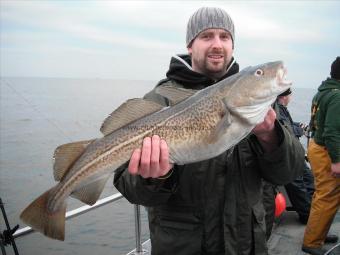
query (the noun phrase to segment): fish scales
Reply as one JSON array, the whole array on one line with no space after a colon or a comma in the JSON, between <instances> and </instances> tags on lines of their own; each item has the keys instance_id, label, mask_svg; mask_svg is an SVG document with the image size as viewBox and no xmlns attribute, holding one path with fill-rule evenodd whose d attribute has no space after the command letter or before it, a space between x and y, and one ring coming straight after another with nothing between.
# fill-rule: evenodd
<instances>
[{"instance_id":1,"label":"fish scales","mask_svg":"<svg viewBox=\"0 0 340 255\"><path fill-rule=\"evenodd\" d=\"M204 92L205 96L200 99L195 98L188 102L173 108L171 111L162 111L130 124L114 132L108 136L97 140L90 144L87 150L72 168L64 181L64 185L54 194L54 200L64 200L68 194L67 190L71 190L77 187L79 189L81 181L91 176L92 172L99 172L98 169L110 171L106 166L116 161L116 166L112 166L111 170L123 164L130 158L132 150L141 146L143 138L157 134L168 142L171 153L178 155L185 155L196 146L199 141L207 137L212 129L221 118L222 104L218 97L210 97L204 100L200 100L210 95ZM52 208L59 204L53 203L48 207ZM136 132L131 135L131 130ZM177 108L181 108L177 112Z\"/></svg>"}]
</instances>

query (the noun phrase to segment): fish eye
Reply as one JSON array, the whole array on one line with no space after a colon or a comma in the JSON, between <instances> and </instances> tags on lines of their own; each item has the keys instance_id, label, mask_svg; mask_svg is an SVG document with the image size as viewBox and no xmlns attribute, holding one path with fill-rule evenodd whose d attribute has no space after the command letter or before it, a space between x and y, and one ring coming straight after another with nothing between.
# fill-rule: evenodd
<instances>
[{"instance_id":1,"label":"fish eye","mask_svg":"<svg viewBox=\"0 0 340 255\"><path fill-rule=\"evenodd\" d=\"M264 73L262 69L258 69L255 71L255 75L258 76L262 76Z\"/></svg>"}]
</instances>

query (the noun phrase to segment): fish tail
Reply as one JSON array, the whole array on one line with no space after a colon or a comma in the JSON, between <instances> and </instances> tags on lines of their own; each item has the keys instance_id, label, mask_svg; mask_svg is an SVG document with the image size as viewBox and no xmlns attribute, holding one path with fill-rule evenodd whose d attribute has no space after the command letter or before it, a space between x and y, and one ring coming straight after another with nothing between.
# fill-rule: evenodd
<instances>
[{"instance_id":1,"label":"fish tail","mask_svg":"<svg viewBox=\"0 0 340 255\"><path fill-rule=\"evenodd\" d=\"M30 226L35 230L38 231L51 238L61 240L63 241L65 237L65 223L66 203L64 202L61 207L54 211L48 210L47 205L50 195L54 188L52 188L44 193L35 200L28 206L24 210L21 214L20 217L23 222Z\"/></svg>"}]
</instances>

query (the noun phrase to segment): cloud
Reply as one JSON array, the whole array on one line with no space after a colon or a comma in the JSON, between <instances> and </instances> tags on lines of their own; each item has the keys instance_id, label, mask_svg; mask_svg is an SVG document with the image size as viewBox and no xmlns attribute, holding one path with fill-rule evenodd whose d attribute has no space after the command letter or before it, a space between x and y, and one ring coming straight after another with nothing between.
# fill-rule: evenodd
<instances>
[{"instance_id":1,"label":"cloud","mask_svg":"<svg viewBox=\"0 0 340 255\"><path fill-rule=\"evenodd\" d=\"M35 37L34 34L38 34L46 38L52 34L58 34L62 37L75 39L80 47L86 42L99 43L97 47L101 44L113 45L113 47L123 45L126 47L132 47L142 49L151 48L156 49L171 50L178 48L179 44L169 42L153 37L147 38L141 33L137 35L121 28L137 26L151 30L156 22L150 22L150 20L141 24L137 19L138 15L130 9L130 2L118 4L122 9L117 10L116 2L104 1L86 8L73 12L63 6L58 5L54 2L48 2L37 6L32 3L20 6L15 6L13 3L8 5L8 12L4 12L3 19L7 24L10 23L20 25L22 30L18 36L17 31L11 32L4 32L4 43L27 42L33 42ZM104 14L105 19L100 15L93 17L83 14L89 12L90 7L93 6L94 10L92 11ZM110 6L110 9L105 9L106 5ZM142 6L142 2L136 5Z\"/></svg>"},{"instance_id":2,"label":"cloud","mask_svg":"<svg viewBox=\"0 0 340 255\"><path fill-rule=\"evenodd\" d=\"M127 43L132 46L135 44L129 42L129 33L139 31L137 40L143 37L143 31L156 35L149 40L145 39L141 41L154 46L153 42L158 34L172 33L177 36L185 36L185 25L189 16L198 6L205 5L205 2L185 2L167 1L163 2L155 1L93 1L80 5L75 2L42 2L28 1L26 2L6 2L5 9L2 16L5 21L18 24L25 28L37 30L41 32L46 31L60 33L70 37L107 43ZM304 24L294 26L289 20L291 15L291 6L297 5L293 3L280 6L282 14L266 3L250 1L242 4L236 4L232 2L209 2L213 5L221 6L230 12L236 24L236 34L240 39L267 40L284 43L292 41L307 42L313 42L325 40L325 25L321 18L315 22L302 16L298 21ZM301 27L309 27L308 23L313 24L313 29L301 29ZM156 44L163 48L162 37ZM268 6L275 11L276 15L273 15L274 11L264 11ZM163 12L172 13L175 15L167 15Z\"/></svg>"},{"instance_id":3,"label":"cloud","mask_svg":"<svg viewBox=\"0 0 340 255\"><path fill-rule=\"evenodd\" d=\"M156 71L164 75L170 56L177 53L185 53L185 35L186 23L191 14L200 6L219 6L227 10L235 21L236 29L236 43L235 54L242 66L261 62L267 60L283 59L289 63L309 63L318 59L327 61L333 55L338 54L337 50L340 43L340 18L336 12L340 7L340 2L324 1L291 1L285 2L255 1L101 1L61 1L1 1L1 28L1 74L25 74L30 73L34 75L62 75L61 69L70 77L72 69L75 76L85 74L81 70L88 69L88 65L93 64L90 75L111 75L113 79L119 74L123 79L124 73L129 78L131 65L136 69L140 78L154 76ZM308 71L319 72L312 69L302 68L300 72L308 76ZM47 63L46 56L50 56L54 60ZM70 59L67 64L62 60L66 58ZM15 64L19 57L20 63ZM153 64L159 66L150 68ZM321 49L324 55L320 56Z\"/></svg>"}]
</instances>

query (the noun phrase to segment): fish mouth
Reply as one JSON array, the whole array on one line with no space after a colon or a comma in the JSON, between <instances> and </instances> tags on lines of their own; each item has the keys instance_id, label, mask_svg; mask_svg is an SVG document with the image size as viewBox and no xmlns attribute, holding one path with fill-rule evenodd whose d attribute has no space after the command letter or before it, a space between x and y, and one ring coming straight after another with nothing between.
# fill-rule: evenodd
<instances>
[{"instance_id":1,"label":"fish mouth","mask_svg":"<svg viewBox=\"0 0 340 255\"><path fill-rule=\"evenodd\" d=\"M284 87L288 87L292 85L292 81L286 79L287 70L283 65L278 71L276 77L278 85Z\"/></svg>"}]
</instances>

